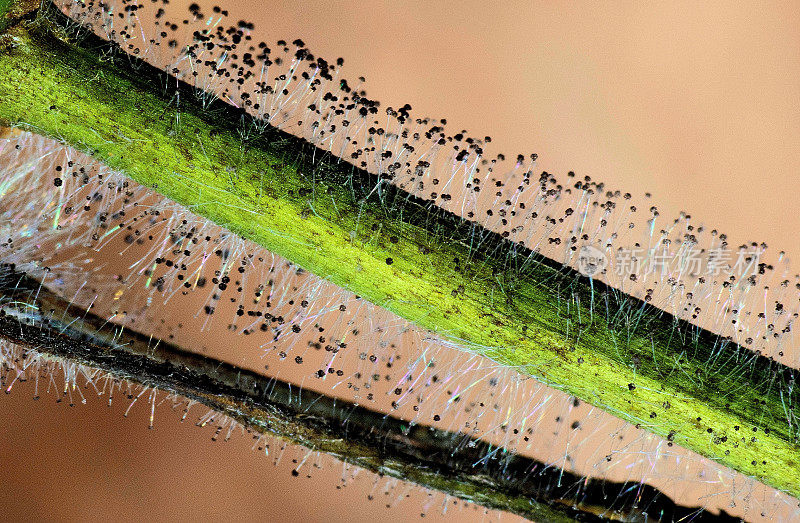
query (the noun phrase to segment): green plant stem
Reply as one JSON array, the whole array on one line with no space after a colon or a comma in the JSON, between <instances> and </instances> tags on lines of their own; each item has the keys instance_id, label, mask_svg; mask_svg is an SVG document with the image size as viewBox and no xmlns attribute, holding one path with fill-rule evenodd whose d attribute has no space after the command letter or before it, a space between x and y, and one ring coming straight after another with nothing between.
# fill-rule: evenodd
<instances>
[{"instance_id":1,"label":"green plant stem","mask_svg":"<svg viewBox=\"0 0 800 523\"><path fill-rule=\"evenodd\" d=\"M10 26L25 16L34 12L39 8L40 0L0 0L0 36Z\"/></svg>"},{"instance_id":2,"label":"green plant stem","mask_svg":"<svg viewBox=\"0 0 800 523\"><path fill-rule=\"evenodd\" d=\"M118 59L98 49L112 45L89 38L79 43L62 40L52 12L44 19L16 24L8 29L5 47L0 53L0 121L50 136L84 151L195 212L329 280L425 328L586 401L661 436L797 497L800 493L797 435L783 406L797 404L794 371L627 296L586 279L550 261L540 260L521 272L514 265L527 250L389 185L381 197L368 196L377 179L273 128L245 141L240 131L247 127L247 115L223 103L204 110L185 85L167 88L161 72L130 58ZM488 238L482 251L472 251L467 240L476 231Z\"/></svg>"}]
</instances>

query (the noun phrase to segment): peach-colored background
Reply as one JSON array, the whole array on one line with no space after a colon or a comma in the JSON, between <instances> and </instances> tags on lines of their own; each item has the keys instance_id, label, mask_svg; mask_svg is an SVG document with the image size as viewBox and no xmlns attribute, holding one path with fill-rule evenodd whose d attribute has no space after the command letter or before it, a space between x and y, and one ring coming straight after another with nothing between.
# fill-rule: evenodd
<instances>
[{"instance_id":1,"label":"peach-colored background","mask_svg":"<svg viewBox=\"0 0 800 523\"><path fill-rule=\"evenodd\" d=\"M480 136L492 135L497 152L539 152L539 168L561 175L570 169L632 192L650 191L665 215L685 209L701 222L730 233L734 245L746 240L763 240L798 257L800 246L793 235L800 222L794 207L800 160L800 13L793 4L747 7L724 4L665 3L657 6L530 3L387 3L369 7L316 3L253 7L252 2L226 2L234 17L252 19L265 40L301 37L318 56L346 58L345 76L366 75L369 94L393 107L409 102L417 113L449 118L450 129L465 128ZM418 492L395 508L385 509L382 500L365 501L373 481L366 479L337 490L340 467L328 465L310 478L291 478L291 457L287 454L277 468L251 450L249 440L209 444L210 432L179 424L168 413L148 432L145 409L134 410L131 419L121 418L123 406L108 409L90 397L88 406L53 405L52 396L34 403L25 387L0 401L0 478L0 509L6 518L49 515L70 518L103 517L297 519L335 520L413 517L423 511L426 495ZM464 519L473 511L450 511L445 517ZM438 510L425 510L429 520Z\"/></svg>"}]
</instances>

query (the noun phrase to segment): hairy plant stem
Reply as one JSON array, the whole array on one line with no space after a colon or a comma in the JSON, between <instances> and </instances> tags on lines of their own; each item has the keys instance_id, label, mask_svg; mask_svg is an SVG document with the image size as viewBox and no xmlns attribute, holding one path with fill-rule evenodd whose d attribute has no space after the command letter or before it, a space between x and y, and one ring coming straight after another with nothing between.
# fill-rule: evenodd
<instances>
[{"instance_id":1,"label":"hairy plant stem","mask_svg":"<svg viewBox=\"0 0 800 523\"><path fill-rule=\"evenodd\" d=\"M331 455L339 459L377 473L412 482L494 509L509 511L535 520L556 521L622 519L629 521L646 521L648 512L673 521L689 516L698 521L723 519L693 507L679 506L652 486L643 485L633 490L629 485L580 476L510 452L494 453L490 444L462 434L412 424L344 401L329 397L204 356L188 352L172 344L125 329L72 304L58 296L32 278L7 265L0 265L0 339L36 352L40 356L99 369L119 380L125 380L194 400L232 418L250 430Z\"/></svg>"},{"instance_id":2,"label":"hairy plant stem","mask_svg":"<svg viewBox=\"0 0 800 523\"><path fill-rule=\"evenodd\" d=\"M540 380L696 452L793 495L800 496L797 429L788 421L784 404L797 404L796 371L583 276L551 260L535 256L527 249L386 183L381 192L372 192L380 178L356 168L307 143L270 127L249 140L242 137L252 117L221 102L204 109L196 99L195 90L90 35L73 42L64 36L65 17L49 8L45 17L22 16L6 29L0 54L0 121L59 139L91 155L197 213L331 281L439 335ZM480 250L471 249L468 239L478 233L484 240ZM536 260L520 270L519 260Z\"/></svg>"}]
</instances>

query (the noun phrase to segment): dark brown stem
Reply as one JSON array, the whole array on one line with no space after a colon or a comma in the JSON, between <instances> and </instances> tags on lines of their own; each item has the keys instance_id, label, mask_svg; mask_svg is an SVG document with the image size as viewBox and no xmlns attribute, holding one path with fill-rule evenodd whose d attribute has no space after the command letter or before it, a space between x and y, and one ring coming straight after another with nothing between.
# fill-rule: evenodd
<instances>
[{"instance_id":1,"label":"dark brown stem","mask_svg":"<svg viewBox=\"0 0 800 523\"><path fill-rule=\"evenodd\" d=\"M343 401L315 393L217 360L187 352L178 347L114 325L67 302L30 277L9 266L0 267L0 337L42 354L100 369L114 377L161 389L199 402L230 417L252 430L321 452L377 473L409 481L494 509L510 511L536 520L599 520L622 517L627 520L647 520L647 513L672 521L699 511L678 505L656 489L646 485L630 490L631 485L584 478L512 452L493 452L488 444L461 434L413 424ZM713 516L700 510L700 520Z\"/></svg>"}]
</instances>

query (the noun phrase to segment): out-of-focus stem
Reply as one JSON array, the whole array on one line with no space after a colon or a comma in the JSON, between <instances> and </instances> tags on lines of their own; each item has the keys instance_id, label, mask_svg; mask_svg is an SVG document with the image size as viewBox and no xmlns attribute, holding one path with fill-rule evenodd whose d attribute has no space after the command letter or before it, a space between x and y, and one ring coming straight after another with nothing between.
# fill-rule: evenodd
<instances>
[{"instance_id":1,"label":"out-of-focus stem","mask_svg":"<svg viewBox=\"0 0 800 523\"><path fill-rule=\"evenodd\" d=\"M509 511L540 521L599 520L609 518L646 519L645 513L658 514L672 521L695 513L698 509L679 506L657 490L645 485L633 490L622 484L580 477L517 454L492 452L489 444L460 434L408 423L386 415L215 360L185 351L167 342L154 340L76 307L27 276L7 266L0 266L0 337L44 356L100 369L115 378L153 387L195 400L230 417L252 430L318 451L377 473L409 481L492 508ZM700 513L701 520L711 515Z\"/></svg>"}]
</instances>

